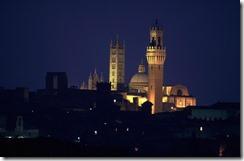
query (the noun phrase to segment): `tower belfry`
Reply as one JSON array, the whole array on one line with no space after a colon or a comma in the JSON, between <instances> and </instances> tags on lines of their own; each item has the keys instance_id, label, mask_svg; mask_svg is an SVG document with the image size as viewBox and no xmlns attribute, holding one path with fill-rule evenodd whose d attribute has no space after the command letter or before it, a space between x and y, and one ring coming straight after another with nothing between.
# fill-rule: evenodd
<instances>
[{"instance_id":1,"label":"tower belfry","mask_svg":"<svg viewBox=\"0 0 244 161\"><path fill-rule=\"evenodd\" d=\"M124 78L125 74L124 70L125 62L125 48L124 43L122 43L119 39L118 34L115 41L111 41L110 46L110 57L109 78L109 82L111 82L111 89L114 90L118 90L118 86L122 84L124 84Z\"/></svg>"},{"instance_id":2,"label":"tower belfry","mask_svg":"<svg viewBox=\"0 0 244 161\"><path fill-rule=\"evenodd\" d=\"M152 114L158 113L163 111L162 106L162 93L164 65L165 60L166 56L166 50L163 45L163 32L159 26L157 20L156 20L154 25L151 27L150 32L150 38L149 43L147 47L146 54L148 65L148 91L147 96L149 101L153 104L152 107Z\"/></svg>"}]
</instances>

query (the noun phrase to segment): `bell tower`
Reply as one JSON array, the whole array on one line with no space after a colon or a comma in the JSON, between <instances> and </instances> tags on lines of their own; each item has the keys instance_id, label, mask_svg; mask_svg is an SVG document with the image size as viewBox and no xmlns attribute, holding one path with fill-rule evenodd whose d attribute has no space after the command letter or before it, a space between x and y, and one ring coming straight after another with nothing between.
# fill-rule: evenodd
<instances>
[{"instance_id":1,"label":"bell tower","mask_svg":"<svg viewBox=\"0 0 244 161\"><path fill-rule=\"evenodd\" d=\"M109 82L111 82L111 89L114 90L118 90L119 86L123 84L124 84L125 68L125 44L120 41L119 40L118 35L115 41L111 41L110 46L110 53L109 78Z\"/></svg>"},{"instance_id":2,"label":"bell tower","mask_svg":"<svg viewBox=\"0 0 244 161\"><path fill-rule=\"evenodd\" d=\"M155 24L151 27L150 32L150 39L146 52L146 56L148 64L148 91L147 96L149 101L153 104L151 113L153 114L164 111L163 110L162 103L162 93L164 65L165 60L166 56L166 50L163 45L163 32L159 26L157 20L156 20Z\"/></svg>"}]
</instances>

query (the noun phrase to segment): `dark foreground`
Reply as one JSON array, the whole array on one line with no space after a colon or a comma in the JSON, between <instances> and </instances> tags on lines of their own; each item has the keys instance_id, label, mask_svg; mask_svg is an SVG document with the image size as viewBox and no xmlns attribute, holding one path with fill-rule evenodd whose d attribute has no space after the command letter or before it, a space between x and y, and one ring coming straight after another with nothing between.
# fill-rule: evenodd
<instances>
[{"instance_id":1,"label":"dark foreground","mask_svg":"<svg viewBox=\"0 0 244 161\"><path fill-rule=\"evenodd\" d=\"M152 141L150 142L142 142L135 145L128 143L129 144L111 145L97 145L99 144L87 145L87 144L67 142L49 138L40 138L36 139L0 139L0 155L6 157L221 157L240 157L240 146L238 138L231 138L226 142L219 142L215 140L197 139L198 140L190 139L176 139L172 140L166 139L157 140L157 142Z\"/></svg>"}]
</instances>

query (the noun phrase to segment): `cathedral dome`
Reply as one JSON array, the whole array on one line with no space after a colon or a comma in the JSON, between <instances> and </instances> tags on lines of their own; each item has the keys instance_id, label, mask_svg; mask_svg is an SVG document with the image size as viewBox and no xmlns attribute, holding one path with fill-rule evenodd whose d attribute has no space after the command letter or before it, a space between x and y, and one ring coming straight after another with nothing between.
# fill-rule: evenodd
<instances>
[{"instance_id":1,"label":"cathedral dome","mask_svg":"<svg viewBox=\"0 0 244 161\"><path fill-rule=\"evenodd\" d=\"M145 67L143 63L143 62L139 65L138 69L138 73L137 73L131 78L130 83L129 85L131 90L135 90L140 91L140 92L145 91L145 87L149 86L148 85L148 76L145 72Z\"/></svg>"},{"instance_id":2,"label":"cathedral dome","mask_svg":"<svg viewBox=\"0 0 244 161\"><path fill-rule=\"evenodd\" d=\"M134 83L132 84L137 83L146 83L147 85L148 81L148 77L146 73L137 73L131 78L130 83Z\"/></svg>"}]
</instances>

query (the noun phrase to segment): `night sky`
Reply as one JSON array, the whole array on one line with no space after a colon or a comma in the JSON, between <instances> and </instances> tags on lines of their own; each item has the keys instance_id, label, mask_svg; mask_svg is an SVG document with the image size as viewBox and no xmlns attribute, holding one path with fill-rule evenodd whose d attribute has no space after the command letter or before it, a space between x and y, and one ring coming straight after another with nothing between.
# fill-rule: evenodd
<instances>
[{"instance_id":1,"label":"night sky","mask_svg":"<svg viewBox=\"0 0 244 161\"><path fill-rule=\"evenodd\" d=\"M146 46L149 40L149 27L157 18L164 31L164 43L167 49L164 79L166 84L182 84L187 86L191 95L196 96L198 105L213 104L218 101L239 101L240 95L240 2L236 0L168 0L144 0L139 1L125 0L113 0L109 1L103 0L58 0L54 1L16 0L0 0L0 86L7 88L14 88L18 86L28 87L32 90L44 88L45 72L60 71L68 72L69 85L79 85L83 80L87 81L90 72L96 68L99 73L103 72L105 77L108 81L109 61L109 42L119 34L120 39L125 41L126 49L126 82L130 80L131 76L137 72L137 68L141 58L145 58Z\"/></svg>"}]
</instances>

